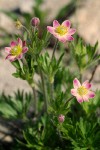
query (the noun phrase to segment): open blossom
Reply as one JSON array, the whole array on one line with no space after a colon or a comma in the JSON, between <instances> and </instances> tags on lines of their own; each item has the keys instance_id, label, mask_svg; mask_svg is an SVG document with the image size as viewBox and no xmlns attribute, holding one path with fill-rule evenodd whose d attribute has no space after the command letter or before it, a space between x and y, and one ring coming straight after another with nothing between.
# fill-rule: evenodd
<instances>
[{"instance_id":1,"label":"open blossom","mask_svg":"<svg viewBox=\"0 0 100 150\"><path fill-rule=\"evenodd\" d=\"M55 36L58 40L64 43L67 41L72 41L74 38L72 36L76 31L76 29L70 28L71 24L69 20L65 20L62 24L58 24L60 23L56 20L54 20L53 23L53 27L49 26L47 26L47 28L48 32L49 32Z\"/></svg>"},{"instance_id":2,"label":"open blossom","mask_svg":"<svg viewBox=\"0 0 100 150\"><path fill-rule=\"evenodd\" d=\"M71 89L71 94L76 97L77 101L80 103L84 101L89 101L90 98L94 98L95 94L94 92L90 91L91 85L88 81L87 79L81 86L81 84L77 78L76 77L73 81L73 83L74 89Z\"/></svg>"},{"instance_id":3,"label":"open blossom","mask_svg":"<svg viewBox=\"0 0 100 150\"><path fill-rule=\"evenodd\" d=\"M63 123L65 119L65 116L61 114L58 116L58 121L61 123Z\"/></svg>"},{"instance_id":4,"label":"open blossom","mask_svg":"<svg viewBox=\"0 0 100 150\"><path fill-rule=\"evenodd\" d=\"M17 59L22 59L23 54L27 52L28 51L28 47L26 47L26 42L24 41L23 43L22 41L19 37L17 41L13 41L10 43L10 47L5 47L5 52L9 53L8 54L6 58L7 60L8 58L11 62L16 60Z\"/></svg>"}]
</instances>

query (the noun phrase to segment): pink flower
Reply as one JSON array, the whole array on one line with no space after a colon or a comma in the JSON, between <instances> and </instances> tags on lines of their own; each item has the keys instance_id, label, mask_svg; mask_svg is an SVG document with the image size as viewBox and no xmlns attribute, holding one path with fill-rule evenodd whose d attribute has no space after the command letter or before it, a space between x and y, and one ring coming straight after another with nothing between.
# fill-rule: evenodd
<instances>
[{"instance_id":1,"label":"pink flower","mask_svg":"<svg viewBox=\"0 0 100 150\"><path fill-rule=\"evenodd\" d=\"M65 119L65 116L61 114L58 116L58 121L61 123L63 123Z\"/></svg>"},{"instance_id":2,"label":"pink flower","mask_svg":"<svg viewBox=\"0 0 100 150\"><path fill-rule=\"evenodd\" d=\"M54 20L53 23L53 27L49 26L47 26L47 28L48 32L49 32L55 36L58 40L64 43L67 41L71 41L75 39L71 36L76 32L76 29L70 28L71 24L69 20L66 20L60 25L58 21L56 20Z\"/></svg>"},{"instance_id":3,"label":"pink flower","mask_svg":"<svg viewBox=\"0 0 100 150\"><path fill-rule=\"evenodd\" d=\"M17 59L22 59L23 54L27 52L28 51L28 47L26 47L26 42L24 41L23 43L22 41L19 37L17 41L13 41L10 43L10 47L5 47L5 52L9 53L8 54L6 58L7 60L8 58L11 62L16 60Z\"/></svg>"},{"instance_id":4,"label":"pink flower","mask_svg":"<svg viewBox=\"0 0 100 150\"><path fill-rule=\"evenodd\" d=\"M71 94L76 97L77 101L80 103L84 101L89 101L90 98L94 98L95 94L94 92L90 91L91 85L88 81L87 79L82 85L81 85L78 79L76 77L73 81L73 83L74 89L71 89Z\"/></svg>"}]
</instances>

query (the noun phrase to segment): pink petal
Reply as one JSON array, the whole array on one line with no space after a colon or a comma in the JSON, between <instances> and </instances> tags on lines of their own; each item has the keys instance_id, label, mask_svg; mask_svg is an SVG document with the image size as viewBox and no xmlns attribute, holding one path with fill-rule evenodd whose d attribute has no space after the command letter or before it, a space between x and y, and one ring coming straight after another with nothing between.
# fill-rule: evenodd
<instances>
[{"instance_id":1,"label":"pink petal","mask_svg":"<svg viewBox=\"0 0 100 150\"><path fill-rule=\"evenodd\" d=\"M83 100L85 101L89 101L89 99L88 95L84 95L86 96L83 96Z\"/></svg>"},{"instance_id":2,"label":"pink petal","mask_svg":"<svg viewBox=\"0 0 100 150\"><path fill-rule=\"evenodd\" d=\"M77 96L77 89L71 89L71 93L73 96Z\"/></svg>"},{"instance_id":3,"label":"pink petal","mask_svg":"<svg viewBox=\"0 0 100 150\"><path fill-rule=\"evenodd\" d=\"M23 41L22 47L23 45L23 47L26 46L26 41Z\"/></svg>"},{"instance_id":4,"label":"pink petal","mask_svg":"<svg viewBox=\"0 0 100 150\"><path fill-rule=\"evenodd\" d=\"M95 97L95 93L91 91L88 92L88 97L90 98L94 98Z\"/></svg>"},{"instance_id":5,"label":"pink petal","mask_svg":"<svg viewBox=\"0 0 100 150\"><path fill-rule=\"evenodd\" d=\"M23 44L21 39L19 37L18 39L18 46L19 44L22 48L22 44Z\"/></svg>"},{"instance_id":6,"label":"pink petal","mask_svg":"<svg viewBox=\"0 0 100 150\"><path fill-rule=\"evenodd\" d=\"M73 35L76 31L76 29L69 29L68 34Z\"/></svg>"},{"instance_id":7,"label":"pink petal","mask_svg":"<svg viewBox=\"0 0 100 150\"><path fill-rule=\"evenodd\" d=\"M88 89L92 88L91 87L91 84L87 81L89 80L87 80L81 85Z\"/></svg>"},{"instance_id":8,"label":"pink petal","mask_svg":"<svg viewBox=\"0 0 100 150\"><path fill-rule=\"evenodd\" d=\"M53 27L55 28L61 25L59 23L57 20L54 20L53 23Z\"/></svg>"},{"instance_id":9,"label":"pink petal","mask_svg":"<svg viewBox=\"0 0 100 150\"><path fill-rule=\"evenodd\" d=\"M22 51L22 53L26 53L28 51L28 47L24 47Z\"/></svg>"},{"instance_id":10,"label":"pink petal","mask_svg":"<svg viewBox=\"0 0 100 150\"><path fill-rule=\"evenodd\" d=\"M15 47L17 44L15 41L12 41L10 44L11 48Z\"/></svg>"},{"instance_id":11,"label":"pink petal","mask_svg":"<svg viewBox=\"0 0 100 150\"><path fill-rule=\"evenodd\" d=\"M64 43L66 42L66 37L62 36L64 37L59 36L55 36L57 39L58 37L58 40Z\"/></svg>"},{"instance_id":12,"label":"pink petal","mask_svg":"<svg viewBox=\"0 0 100 150\"><path fill-rule=\"evenodd\" d=\"M12 62L12 61L16 60L16 56L13 56L10 54L5 58L8 59Z\"/></svg>"},{"instance_id":13,"label":"pink petal","mask_svg":"<svg viewBox=\"0 0 100 150\"><path fill-rule=\"evenodd\" d=\"M84 102L83 101L83 98L82 97L78 95L79 96L76 96L77 101L80 103Z\"/></svg>"},{"instance_id":14,"label":"pink petal","mask_svg":"<svg viewBox=\"0 0 100 150\"><path fill-rule=\"evenodd\" d=\"M11 47L5 47L5 52L7 52L9 54L11 50Z\"/></svg>"},{"instance_id":15,"label":"pink petal","mask_svg":"<svg viewBox=\"0 0 100 150\"><path fill-rule=\"evenodd\" d=\"M71 36L69 36L67 35L66 39L67 41L71 41L75 39Z\"/></svg>"},{"instance_id":16,"label":"pink petal","mask_svg":"<svg viewBox=\"0 0 100 150\"><path fill-rule=\"evenodd\" d=\"M66 20L61 24L68 28L70 28L71 24L69 20Z\"/></svg>"},{"instance_id":17,"label":"pink petal","mask_svg":"<svg viewBox=\"0 0 100 150\"><path fill-rule=\"evenodd\" d=\"M73 85L75 89L76 87L76 89L80 87L81 85L78 79L76 77L73 81Z\"/></svg>"},{"instance_id":18,"label":"pink petal","mask_svg":"<svg viewBox=\"0 0 100 150\"><path fill-rule=\"evenodd\" d=\"M48 33L49 31L52 35L54 32L54 27L48 26L47 27Z\"/></svg>"},{"instance_id":19,"label":"pink petal","mask_svg":"<svg viewBox=\"0 0 100 150\"><path fill-rule=\"evenodd\" d=\"M24 55L21 54L16 58L21 59L22 59L22 56Z\"/></svg>"}]
</instances>

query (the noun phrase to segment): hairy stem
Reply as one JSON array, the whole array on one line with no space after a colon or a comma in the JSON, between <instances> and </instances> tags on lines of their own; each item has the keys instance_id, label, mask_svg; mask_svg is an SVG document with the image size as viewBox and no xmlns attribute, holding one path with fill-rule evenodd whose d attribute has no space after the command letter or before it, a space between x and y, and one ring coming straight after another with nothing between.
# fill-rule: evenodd
<instances>
[{"instance_id":1,"label":"hairy stem","mask_svg":"<svg viewBox=\"0 0 100 150\"><path fill-rule=\"evenodd\" d=\"M58 43L58 38L55 43L52 55L51 60L54 58L55 53Z\"/></svg>"},{"instance_id":2,"label":"hairy stem","mask_svg":"<svg viewBox=\"0 0 100 150\"><path fill-rule=\"evenodd\" d=\"M66 102L65 105L75 97L74 96L70 97Z\"/></svg>"},{"instance_id":3,"label":"hairy stem","mask_svg":"<svg viewBox=\"0 0 100 150\"><path fill-rule=\"evenodd\" d=\"M54 97L54 84L53 83L49 83L50 91L50 102L52 98L53 101Z\"/></svg>"},{"instance_id":4,"label":"hairy stem","mask_svg":"<svg viewBox=\"0 0 100 150\"><path fill-rule=\"evenodd\" d=\"M38 113L37 110L37 102L36 91L33 79L31 79L31 82L27 80L29 84L32 89L33 94L34 98L34 113L37 114ZM29 72L29 70L28 65L26 60L23 56L22 61L23 63L26 67Z\"/></svg>"},{"instance_id":5,"label":"hairy stem","mask_svg":"<svg viewBox=\"0 0 100 150\"><path fill-rule=\"evenodd\" d=\"M28 29L24 26L22 27L25 29L29 36L30 36L30 33Z\"/></svg>"},{"instance_id":6,"label":"hairy stem","mask_svg":"<svg viewBox=\"0 0 100 150\"><path fill-rule=\"evenodd\" d=\"M90 83L92 81L96 71L99 64L97 64L94 69L90 78L89 81Z\"/></svg>"},{"instance_id":7,"label":"hairy stem","mask_svg":"<svg viewBox=\"0 0 100 150\"><path fill-rule=\"evenodd\" d=\"M37 114L38 113L37 106L37 99L35 86L34 84L29 85L31 86L34 98L34 113Z\"/></svg>"},{"instance_id":8,"label":"hairy stem","mask_svg":"<svg viewBox=\"0 0 100 150\"><path fill-rule=\"evenodd\" d=\"M42 85L43 90L44 102L45 100L44 104L44 108L47 113L48 103L47 98L47 94L46 86L43 73L40 69L40 74Z\"/></svg>"}]
</instances>

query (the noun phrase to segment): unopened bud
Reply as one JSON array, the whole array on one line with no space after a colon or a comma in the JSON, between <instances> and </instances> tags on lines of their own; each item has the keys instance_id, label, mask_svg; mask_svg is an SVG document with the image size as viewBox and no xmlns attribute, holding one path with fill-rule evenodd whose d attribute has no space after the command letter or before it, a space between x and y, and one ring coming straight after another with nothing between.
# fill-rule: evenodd
<instances>
[{"instance_id":1,"label":"unopened bud","mask_svg":"<svg viewBox=\"0 0 100 150\"><path fill-rule=\"evenodd\" d=\"M61 114L58 116L58 121L61 123L63 123L65 119L65 116Z\"/></svg>"},{"instance_id":2,"label":"unopened bud","mask_svg":"<svg viewBox=\"0 0 100 150\"><path fill-rule=\"evenodd\" d=\"M39 25L40 23L40 22L39 18L35 17L31 19L31 25L35 27Z\"/></svg>"}]
</instances>

